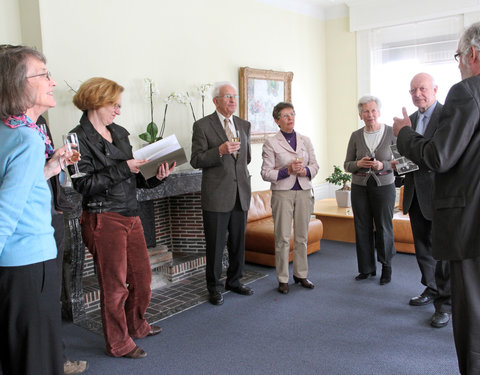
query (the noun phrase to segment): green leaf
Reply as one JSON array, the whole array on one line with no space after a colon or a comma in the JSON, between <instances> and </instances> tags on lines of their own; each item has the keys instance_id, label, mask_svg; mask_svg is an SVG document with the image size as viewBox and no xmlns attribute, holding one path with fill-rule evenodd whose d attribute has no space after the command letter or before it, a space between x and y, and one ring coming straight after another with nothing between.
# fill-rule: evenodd
<instances>
[{"instance_id":1,"label":"green leaf","mask_svg":"<svg viewBox=\"0 0 480 375\"><path fill-rule=\"evenodd\" d=\"M158 131L158 127L157 126L154 122L150 122L147 126L147 133L149 133L152 141L157 138Z\"/></svg>"},{"instance_id":2,"label":"green leaf","mask_svg":"<svg viewBox=\"0 0 480 375\"><path fill-rule=\"evenodd\" d=\"M158 132L158 128L156 124L153 122L151 122L147 125L146 132L139 135L139 138L146 142L151 144L157 140L161 139L162 138L157 136Z\"/></svg>"},{"instance_id":3,"label":"green leaf","mask_svg":"<svg viewBox=\"0 0 480 375\"><path fill-rule=\"evenodd\" d=\"M340 167L338 166L334 166L334 171L330 176L326 178L326 181L334 185L337 185L342 186L343 183L343 185L342 189L346 187L345 183L351 181L351 175L347 173L343 173Z\"/></svg>"},{"instance_id":4,"label":"green leaf","mask_svg":"<svg viewBox=\"0 0 480 375\"><path fill-rule=\"evenodd\" d=\"M140 133L139 138L148 143L152 143L152 139L150 134L146 132L141 134Z\"/></svg>"}]
</instances>

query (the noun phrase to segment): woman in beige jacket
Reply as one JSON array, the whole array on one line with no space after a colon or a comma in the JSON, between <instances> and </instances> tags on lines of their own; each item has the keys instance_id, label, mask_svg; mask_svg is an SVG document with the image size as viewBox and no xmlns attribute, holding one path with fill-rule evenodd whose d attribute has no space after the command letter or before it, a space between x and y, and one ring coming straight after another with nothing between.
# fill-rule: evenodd
<instances>
[{"instance_id":1,"label":"woman in beige jacket","mask_svg":"<svg viewBox=\"0 0 480 375\"><path fill-rule=\"evenodd\" d=\"M294 281L309 289L314 288L314 284L307 279L308 270L307 255L307 237L308 227L314 204L314 198L311 180L318 173L318 166L312 144L309 138L294 131L295 121L295 114L293 104L282 102L274 106L273 115L274 119L281 130L264 143L262 155L263 159L261 174L263 179L271 183L272 196L271 203L274 222L275 253L277 278L279 283L278 291L283 294L287 294L289 290L288 282L289 278L289 256L292 219L294 228L293 273Z\"/></svg>"}]
</instances>

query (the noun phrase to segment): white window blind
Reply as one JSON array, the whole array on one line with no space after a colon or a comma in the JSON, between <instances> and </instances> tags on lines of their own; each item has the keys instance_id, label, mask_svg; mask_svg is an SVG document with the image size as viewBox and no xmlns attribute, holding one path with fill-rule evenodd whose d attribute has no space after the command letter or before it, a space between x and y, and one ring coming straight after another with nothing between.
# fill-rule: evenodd
<instances>
[{"instance_id":1,"label":"white window blind","mask_svg":"<svg viewBox=\"0 0 480 375\"><path fill-rule=\"evenodd\" d=\"M458 39L463 29L463 16L451 17L396 26L380 28L367 31L368 35L364 38L370 46L369 67L370 72L369 79L370 94L377 96L382 102L381 118L384 123L391 125L393 116L400 116L402 106L406 107L409 114L416 110L412 103L409 91L411 78L417 73L424 72L431 74L434 78L438 86L437 99L443 103L450 87L461 79L457 62L452 58L457 48ZM365 92L358 95L368 94Z\"/></svg>"}]
</instances>

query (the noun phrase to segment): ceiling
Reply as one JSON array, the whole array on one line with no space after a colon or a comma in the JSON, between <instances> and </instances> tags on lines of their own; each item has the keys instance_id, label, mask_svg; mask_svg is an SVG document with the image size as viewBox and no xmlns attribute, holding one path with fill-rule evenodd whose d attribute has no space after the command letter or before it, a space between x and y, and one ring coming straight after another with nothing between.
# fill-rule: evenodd
<instances>
[{"instance_id":1,"label":"ceiling","mask_svg":"<svg viewBox=\"0 0 480 375\"><path fill-rule=\"evenodd\" d=\"M348 9L346 4L352 0L257 0L259 1L273 5L295 12L323 19L343 17L348 14Z\"/></svg>"}]
</instances>

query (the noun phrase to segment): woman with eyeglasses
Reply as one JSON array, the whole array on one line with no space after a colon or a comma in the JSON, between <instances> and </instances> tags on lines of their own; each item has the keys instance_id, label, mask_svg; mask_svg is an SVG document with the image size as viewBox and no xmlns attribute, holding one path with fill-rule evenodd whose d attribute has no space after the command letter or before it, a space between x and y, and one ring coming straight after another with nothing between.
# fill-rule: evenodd
<instances>
[{"instance_id":1,"label":"woman with eyeglasses","mask_svg":"<svg viewBox=\"0 0 480 375\"><path fill-rule=\"evenodd\" d=\"M35 123L42 113L56 105L52 88L57 85L46 69L46 59L42 53L25 46L0 45L0 297L0 361L3 374L63 374L63 365L61 337L61 311L59 303L59 289L56 260L57 252L51 214L51 192L46 180L60 172L60 163L65 164L68 156L64 147L54 151L46 135ZM51 159L46 163L47 155Z\"/></svg>"},{"instance_id":2,"label":"woman with eyeglasses","mask_svg":"<svg viewBox=\"0 0 480 375\"><path fill-rule=\"evenodd\" d=\"M114 123L115 118L121 113L123 87L113 81L103 78L91 78L82 84L73 98L73 104L83 112L79 125L70 131L77 134L82 158L78 163L79 170L87 176L72 179L74 187L83 197L83 212L81 220L83 240L91 253L96 264L101 295L101 314L107 354L114 357L141 358L146 357L146 352L136 345L132 339L155 335L161 333L161 328L148 323L145 318L145 312L150 301L151 293L150 287L152 274L142 225L139 217L136 188L151 188L159 185L175 168L175 162L170 166L166 163L159 166L156 176L145 181L139 168L147 160L137 160L133 158L131 147L126 129ZM69 172L75 173L72 167Z\"/></svg>"},{"instance_id":3,"label":"woman with eyeglasses","mask_svg":"<svg viewBox=\"0 0 480 375\"><path fill-rule=\"evenodd\" d=\"M263 146L261 175L264 180L270 182L272 191L271 204L274 223L275 257L277 279L279 284L277 291L286 295L289 291L289 258L292 221L294 230L293 263L293 278L295 283L299 283L303 288L314 289L314 284L307 277L308 273L307 250L308 228L314 205L313 187L311 181L318 172L318 166L312 144L309 138L294 131L295 121L295 112L292 103L280 102L273 108L273 118L281 130L272 137L267 139Z\"/></svg>"},{"instance_id":4,"label":"woman with eyeglasses","mask_svg":"<svg viewBox=\"0 0 480 375\"><path fill-rule=\"evenodd\" d=\"M391 262L395 252L392 220L395 201L395 194L394 175L391 165L392 156L391 145L396 143L392 128L377 121L380 115L381 103L379 99L373 96L364 96L358 100L358 109L360 118L365 123L364 127L352 133L347 150L344 165L344 169L352 174L352 187L351 196L356 238L356 248L359 274L354 279L358 281L376 275L375 248L377 252L377 259L382 265L382 272L380 280L380 286L391 282L392 266Z\"/></svg>"}]
</instances>

